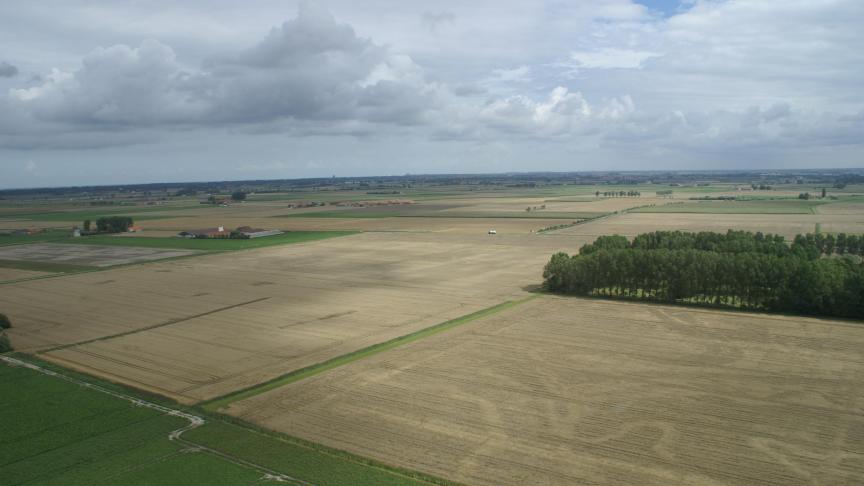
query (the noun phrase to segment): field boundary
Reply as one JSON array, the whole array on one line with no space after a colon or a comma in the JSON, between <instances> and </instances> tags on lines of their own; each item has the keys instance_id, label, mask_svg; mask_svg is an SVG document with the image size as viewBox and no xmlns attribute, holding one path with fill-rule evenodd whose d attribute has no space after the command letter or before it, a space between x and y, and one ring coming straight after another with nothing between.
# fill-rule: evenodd
<instances>
[{"instance_id":1,"label":"field boundary","mask_svg":"<svg viewBox=\"0 0 864 486\"><path fill-rule=\"evenodd\" d=\"M518 300L509 300L481 310L437 324L433 326L349 353L303 368L285 374L259 384L224 395L198 404L203 409L209 412L214 412L229 405L234 402L246 399L289 384L374 355L424 338L481 318L486 317L511 308L538 297L540 295L532 295Z\"/></svg>"},{"instance_id":2,"label":"field boundary","mask_svg":"<svg viewBox=\"0 0 864 486\"><path fill-rule=\"evenodd\" d=\"M177 318L149 326L120 333L69 344L62 345L44 350L38 351L37 354L42 354L101 341L122 337L163 327L228 310L239 307L263 301L271 297L264 297L222 307L194 315Z\"/></svg>"}]
</instances>

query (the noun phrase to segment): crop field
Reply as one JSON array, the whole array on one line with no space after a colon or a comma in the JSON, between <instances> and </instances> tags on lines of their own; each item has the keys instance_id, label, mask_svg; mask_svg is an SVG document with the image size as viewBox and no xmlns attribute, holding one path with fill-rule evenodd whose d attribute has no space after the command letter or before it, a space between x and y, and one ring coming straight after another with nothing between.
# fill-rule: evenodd
<instances>
[{"instance_id":1,"label":"crop field","mask_svg":"<svg viewBox=\"0 0 864 486\"><path fill-rule=\"evenodd\" d=\"M541 282L541 268L550 253L563 248L559 239L479 235L474 237L395 233L367 233L320 241L227 254L219 254L50 279L28 281L4 286L0 306L17 325L8 332L17 350L46 351L42 357L63 365L165 395L186 403L210 399L361 348L425 328L526 294L526 289Z\"/></svg>"},{"instance_id":2,"label":"crop field","mask_svg":"<svg viewBox=\"0 0 864 486\"><path fill-rule=\"evenodd\" d=\"M632 212L657 213L694 213L717 214L814 214L817 207L828 204L828 201L808 200L752 200L730 201L691 201L649 206L635 209Z\"/></svg>"},{"instance_id":3,"label":"crop field","mask_svg":"<svg viewBox=\"0 0 864 486\"><path fill-rule=\"evenodd\" d=\"M173 258L195 254L195 251L185 250L172 250L141 248L130 248L114 246L98 245L35 243L35 244L0 247L0 259L27 262L95 267L102 267L151 261L168 258Z\"/></svg>"},{"instance_id":4,"label":"crop field","mask_svg":"<svg viewBox=\"0 0 864 486\"><path fill-rule=\"evenodd\" d=\"M789 214L697 214L679 213L673 214L632 212L590 222L555 232L551 236L578 236L589 238L605 235L618 234L631 237L641 233L663 230L700 231L710 231L725 232L730 229L779 234L791 239L797 234L814 233L817 223L822 232L864 233L864 213L832 213L803 215Z\"/></svg>"},{"instance_id":5,"label":"crop field","mask_svg":"<svg viewBox=\"0 0 864 486\"><path fill-rule=\"evenodd\" d=\"M864 476L864 387L864 329L859 324L814 319L725 312L550 296L539 298L485 318L230 405L227 412L265 427L466 484L853 484Z\"/></svg>"},{"instance_id":6,"label":"crop field","mask_svg":"<svg viewBox=\"0 0 864 486\"><path fill-rule=\"evenodd\" d=\"M79 238L67 242L80 245L118 246L123 247L185 249L207 251L228 251L252 249L287 244L307 242L347 235L352 232L328 231L299 231L258 238L246 239L203 239L168 237L145 237L102 235Z\"/></svg>"},{"instance_id":7,"label":"crop field","mask_svg":"<svg viewBox=\"0 0 864 486\"><path fill-rule=\"evenodd\" d=\"M190 452L181 444L169 441L169 433L188 424L187 420L150 409L24 368L11 367L0 362L0 406L4 417L0 437L0 467L3 485L25 484L79 486L123 484L128 485L163 484L207 485L211 484L246 485L257 481L262 475L257 472L200 452Z\"/></svg>"},{"instance_id":8,"label":"crop field","mask_svg":"<svg viewBox=\"0 0 864 486\"><path fill-rule=\"evenodd\" d=\"M39 271L35 270L9 268L4 268L2 262L0 262L0 282L1 282L45 276L50 275L54 272Z\"/></svg>"}]
</instances>

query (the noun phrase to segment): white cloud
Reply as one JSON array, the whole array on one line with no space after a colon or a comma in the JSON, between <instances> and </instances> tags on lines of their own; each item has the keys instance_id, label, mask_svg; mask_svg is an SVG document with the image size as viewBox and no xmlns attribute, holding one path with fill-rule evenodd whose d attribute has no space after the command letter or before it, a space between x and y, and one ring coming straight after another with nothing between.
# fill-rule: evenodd
<instances>
[{"instance_id":1,"label":"white cloud","mask_svg":"<svg viewBox=\"0 0 864 486\"><path fill-rule=\"evenodd\" d=\"M595 69L611 69L615 68L630 69L637 69L641 68L644 62L649 59L662 56L662 54L653 52L612 48L604 48L591 52L577 51L571 52L570 57L574 68Z\"/></svg>"}]
</instances>

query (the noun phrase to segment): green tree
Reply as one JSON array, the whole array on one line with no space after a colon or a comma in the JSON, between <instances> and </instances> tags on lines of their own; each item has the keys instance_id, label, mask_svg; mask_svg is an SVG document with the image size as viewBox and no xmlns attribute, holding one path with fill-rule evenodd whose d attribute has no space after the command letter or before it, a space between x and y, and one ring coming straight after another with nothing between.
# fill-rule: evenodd
<instances>
[{"instance_id":1,"label":"green tree","mask_svg":"<svg viewBox=\"0 0 864 486\"><path fill-rule=\"evenodd\" d=\"M89 232L91 229L91 221L90 219L86 219L83 223L83 228L85 232Z\"/></svg>"},{"instance_id":2,"label":"green tree","mask_svg":"<svg viewBox=\"0 0 864 486\"><path fill-rule=\"evenodd\" d=\"M9 339L5 334L0 334L0 353L3 353L8 352L13 350L13 348Z\"/></svg>"},{"instance_id":3,"label":"green tree","mask_svg":"<svg viewBox=\"0 0 864 486\"><path fill-rule=\"evenodd\" d=\"M247 194L243 191L241 190L237 190L239 191L234 191L231 195L231 199L235 201L242 201L246 199L247 198Z\"/></svg>"},{"instance_id":4,"label":"green tree","mask_svg":"<svg viewBox=\"0 0 864 486\"><path fill-rule=\"evenodd\" d=\"M7 329L12 327L9 318L4 314L0 313L0 329Z\"/></svg>"},{"instance_id":5,"label":"green tree","mask_svg":"<svg viewBox=\"0 0 864 486\"><path fill-rule=\"evenodd\" d=\"M128 216L111 216L109 217L102 217L97 219L96 224L97 231L107 233L115 233L126 232L133 224L133 219Z\"/></svg>"}]
</instances>

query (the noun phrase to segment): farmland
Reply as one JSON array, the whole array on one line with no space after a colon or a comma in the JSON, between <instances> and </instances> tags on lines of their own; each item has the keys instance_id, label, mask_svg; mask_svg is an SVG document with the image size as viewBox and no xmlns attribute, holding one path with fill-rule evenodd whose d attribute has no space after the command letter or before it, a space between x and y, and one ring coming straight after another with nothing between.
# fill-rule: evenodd
<instances>
[{"instance_id":1,"label":"farmland","mask_svg":"<svg viewBox=\"0 0 864 486\"><path fill-rule=\"evenodd\" d=\"M169 441L168 434L189 424L184 418L166 415L155 410L136 406L126 401L33 371L0 363L0 403L5 417L13 417L17 420L4 420L0 441L4 451L0 463L4 484L77 485L115 484L227 484L248 484L261 477L260 473L202 453L189 453L182 444Z\"/></svg>"},{"instance_id":2,"label":"farmland","mask_svg":"<svg viewBox=\"0 0 864 486\"><path fill-rule=\"evenodd\" d=\"M815 480L838 484L853 482L864 474L863 422L861 416L864 336L858 324L800 318L690 310L675 307L544 297L452 330L228 406L229 413L271 429L470 484L667 484L672 483L723 484L762 483L807 484Z\"/></svg>"},{"instance_id":3,"label":"farmland","mask_svg":"<svg viewBox=\"0 0 864 486\"><path fill-rule=\"evenodd\" d=\"M0 467L4 474L4 484L73 485L132 484L246 485L279 478L279 483L337 485L348 481L357 486L419 485L428 483L414 473L389 469L351 456L222 421L215 417L198 417L151 402L117 386L87 377L66 373L50 375L15 364L0 362L0 407L17 421L4 421L0 442L5 448Z\"/></svg>"},{"instance_id":4,"label":"farmland","mask_svg":"<svg viewBox=\"0 0 864 486\"><path fill-rule=\"evenodd\" d=\"M658 230L707 231L747 230L793 237L798 233L864 234L864 205L853 185L830 197L798 200L799 192L819 193L820 186L794 183L759 192L739 183L713 182L707 185L603 184L485 186L425 185L387 190L308 189L251 194L244 203L202 204L195 197L162 195L166 203L148 207L142 201L99 209L60 198L27 206L0 202L0 245L0 309L14 324L5 332L18 354L73 374L204 417L208 423L183 434L188 441L314 484L652 484L850 484L864 473L864 423L859 417L864 399L864 327L854 322L540 294L544 266L557 251L572 254L601 235L633 235ZM140 442L140 447L118 455L107 476L133 484L143 481L127 464L137 461L156 484L193 476L211 484L254 483L263 475L207 454L180 454L166 435L177 428L176 418L131 408L143 425L118 428L118 441ZM96 463L80 449L114 447L111 434L65 442L38 427L39 416L19 426L45 437L45 461L57 461L59 469L22 466L20 481L96 485ZM133 216L138 232L70 238L74 219L108 214ZM254 239L176 239L177 232L218 226L280 229L285 234ZM70 409L93 409L88 421L97 433L128 412L73 392ZM58 402L48 390L14 409L15 416L57 412ZM13 454L28 455L31 446L22 433L14 436ZM707 195L737 200L692 200Z\"/></svg>"},{"instance_id":5,"label":"farmland","mask_svg":"<svg viewBox=\"0 0 864 486\"><path fill-rule=\"evenodd\" d=\"M0 297L0 306L18 323L9 333L18 350L42 351L52 361L165 395L187 403L213 398L318 362L452 319L526 294L525 288L540 281L539 269L549 254L560 249L560 240L500 235L492 240L488 235L436 237L426 234L367 233L339 238L228 254L219 254L51 279L26 281L5 288Z\"/></svg>"}]
</instances>

